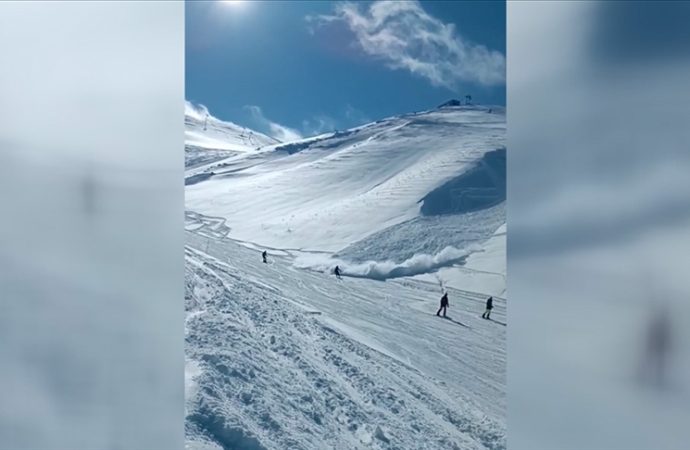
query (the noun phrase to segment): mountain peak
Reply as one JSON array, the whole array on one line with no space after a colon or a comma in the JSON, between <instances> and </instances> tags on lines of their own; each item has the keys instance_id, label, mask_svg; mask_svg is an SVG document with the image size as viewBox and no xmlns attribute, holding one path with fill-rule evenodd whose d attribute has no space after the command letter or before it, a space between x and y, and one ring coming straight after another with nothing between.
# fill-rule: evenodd
<instances>
[{"instance_id":1,"label":"mountain peak","mask_svg":"<svg viewBox=\"0 0 690 450\"><path fill-rule=\"evenodd\" d=\"M449 107L461 106L462 104L463 103L459 100L457 99L452 99L438 106L438 108Z\"/></svg>"}]
</instances>

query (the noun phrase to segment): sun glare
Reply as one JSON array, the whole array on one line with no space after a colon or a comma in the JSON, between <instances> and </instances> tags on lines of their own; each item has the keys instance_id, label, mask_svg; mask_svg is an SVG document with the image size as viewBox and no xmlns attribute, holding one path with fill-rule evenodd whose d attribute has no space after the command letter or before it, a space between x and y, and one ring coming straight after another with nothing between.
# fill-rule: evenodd
<instances>
[{"instance_id":1,"label":"sun glare","mask_svg":"<svg viewBox=\"0 0 690 450\"><path fill-rule=\"evenodd\" d=\"M235 7L242 6L245 2L245 0L221 0L221 4L222 2L223 4Z\"/></svg>"}]
</instances>

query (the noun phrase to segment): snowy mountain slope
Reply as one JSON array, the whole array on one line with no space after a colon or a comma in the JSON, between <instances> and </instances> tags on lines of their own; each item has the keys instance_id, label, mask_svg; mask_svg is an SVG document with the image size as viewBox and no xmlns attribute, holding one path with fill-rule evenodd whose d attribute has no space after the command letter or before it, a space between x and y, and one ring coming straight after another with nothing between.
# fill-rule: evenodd
<instances>
[{"instance_id":1,"label":"snowy mountain slope","mask_svg":"<svg viewBox=\"0 0 690 450\"><path fill-rule=\"evenodd\" d=\"M418 254L437 254L449 245L459 249L471 247L476 248L492 236L495 230L506 222L504 205L500 204L482 210L460 214L424 216L417 217L373 234L362 240L355 243L336 253L335 256L352 262L363 262L371 259L373 255L386 255L388 260L399 262L409 259Z\"/></svg>"},{"instance_id":2,"label":"snowy mountain slope","mask_svg":"<svg viewBox=\"0 0 690 450\"><path fill-rule=\"evenodd\" d=\"M504 223L485 241L478 246L477 251L472 252L462 263L440 268L434 273L428 273L415 276L415 279L425 280L425 281L442 280L445 286L449 286L468 291L481 293L485 296L492 295L498 297L506 297L506 265L507 227Z\"/></svg>"},{"instance_id":3,"label":"snowy mountain slope","mask_svg":"<svg viewBox=\"0 0 690 450\"><path fill-rule=\"evenodd\" d=\"M196 212L225 218L234 238L276 248L291 248L335 252L376 233L422 215L420 200L430 204L434 199L424 198L445 185L446 191L460 192L454 181L481 165L483 176L468 181L479 185L464 187L469 198L455 205L457 214L473 210L472 200L491 199L496 205L505 199L505 186L491 186L491 172L502 169L481 162L488 152L501 151L505 162L505 111L494 107L492 112L480 107L448 107L422 113L394 117L343 132L328 134L304 141L266 147L259 154L237 155L194 172L200 181L186 187L186 207ZM426 215L443 214L449 212L430 208ZM505 179L504 173L493 179Z\"/></svg>"},{"instance_id":4,"label":"snowy mountain slope","mask_svg":"<svg viewBox=\"0 0 690 450\"><path fill-rule=\"evenodd\" d=\"M505 301L496 299L495 322L481 319L484 296L450 290L450 320L435 317L439 292L439 285L406 279L386 282L347 278L337 283L331 275L297 269L289 254L270 256L270 264L263 264L256 251L227 239L210 238L188 231L186 255L187 309L187 436L189 449L472 449L505 449Z\"/></svg>"},{"instance_id":5,"label":"snowy mountain slope","mask_svg":"<svg viewBox=\"0 0 690 450\"><path fill-rule=\"evenodd\" d=\"M185 167L190 168L234 155L253 151L264 146L280 143L277 140L265 135L230 122L222 121L214 117L203 107L186 102L185 107Z\"/></svg>"},{"instance_id":6,"label":"snowy mountain slope","mask_svg":"<svg viewBox=\"0 0 690 450\"><path fill-rule=\"evenodd\" d=\"M353 129L286 143L270 143L259 148L228 149L240 140L237 129L227 128L230 138L214 135L206 141L209 159L187 165L186 178L187 439L189 449L505 449L505 160L505 111L501 108L447 106L435 110L389 118ZM434 317L442 288L449 291L451 320ZM487 295L495 295L494 321L480 319ZM341 267L344 279L337 282L330 272L336 263ZM269 265L261 262L260 251L269 252Z\"/></svg>"}]
</instances>

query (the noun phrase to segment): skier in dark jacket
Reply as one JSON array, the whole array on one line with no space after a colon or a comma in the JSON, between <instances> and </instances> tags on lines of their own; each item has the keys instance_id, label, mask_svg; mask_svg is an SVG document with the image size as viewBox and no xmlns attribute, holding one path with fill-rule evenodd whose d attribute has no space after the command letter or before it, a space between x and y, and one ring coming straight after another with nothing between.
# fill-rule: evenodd
<instances>
[{"instance_id":1,"label":"skier in dark jacket","mask_svg":"<svg viewBox=\"0 0 690 450\"><path fill-rule=\"evenodd\" d=\"M449 305L448 297L447 293L444 293L440 301L440 307L436 314L438 317L440 314L441 310L443 310L443 317L446 317L446 310Z\"/></svg>"},{"instance_id":2,"label":"skier in dark jacket","mask_svg":"<svg viewBox=\"0 0 690 450\"><path fill-rule=\"evenodd\" d=\"M334 270L335 276L339 279L341 279L340 270L339 266L336 266Z\"/></svg>"},{"instance_id":3,"label":"skier in dark jacket","mask_svg":"<svg viewBox=\"0 0 690 450\"><path fill-rule=\"evenodd\" d=\"M262 253L262 257L263 263L267 263L267 251L263 251Z\"/></svg>"},{"instance_id":4,"label":"skier in dark jacket","mask_svg":"<svg viewBox=\"0 0 690 450\"><path fill-rule=\"evenodd\" d=\"M490 315L491 311L493 308L493 298L491 297L489 297L486 302L486 310L482 316L482 318L486 319L490 319Z\"/></svg>"}]
</instances>

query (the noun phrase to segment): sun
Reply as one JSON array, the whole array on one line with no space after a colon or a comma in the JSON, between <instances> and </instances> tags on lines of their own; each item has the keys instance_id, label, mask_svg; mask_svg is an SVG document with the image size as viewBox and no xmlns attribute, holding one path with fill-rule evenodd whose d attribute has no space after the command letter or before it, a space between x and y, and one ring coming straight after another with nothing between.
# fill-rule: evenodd
<instances>
[{"instance_id":1,"label":"sun","mask_svg":"<svg viewBox=\"0 0 690 450\"><path fill-rule=\"evenodd\" d=\"M238 7L242 6L245 2L245 0L221 0L221 3L226 5L234 7Z\"/></svg>"}]
</instances>

